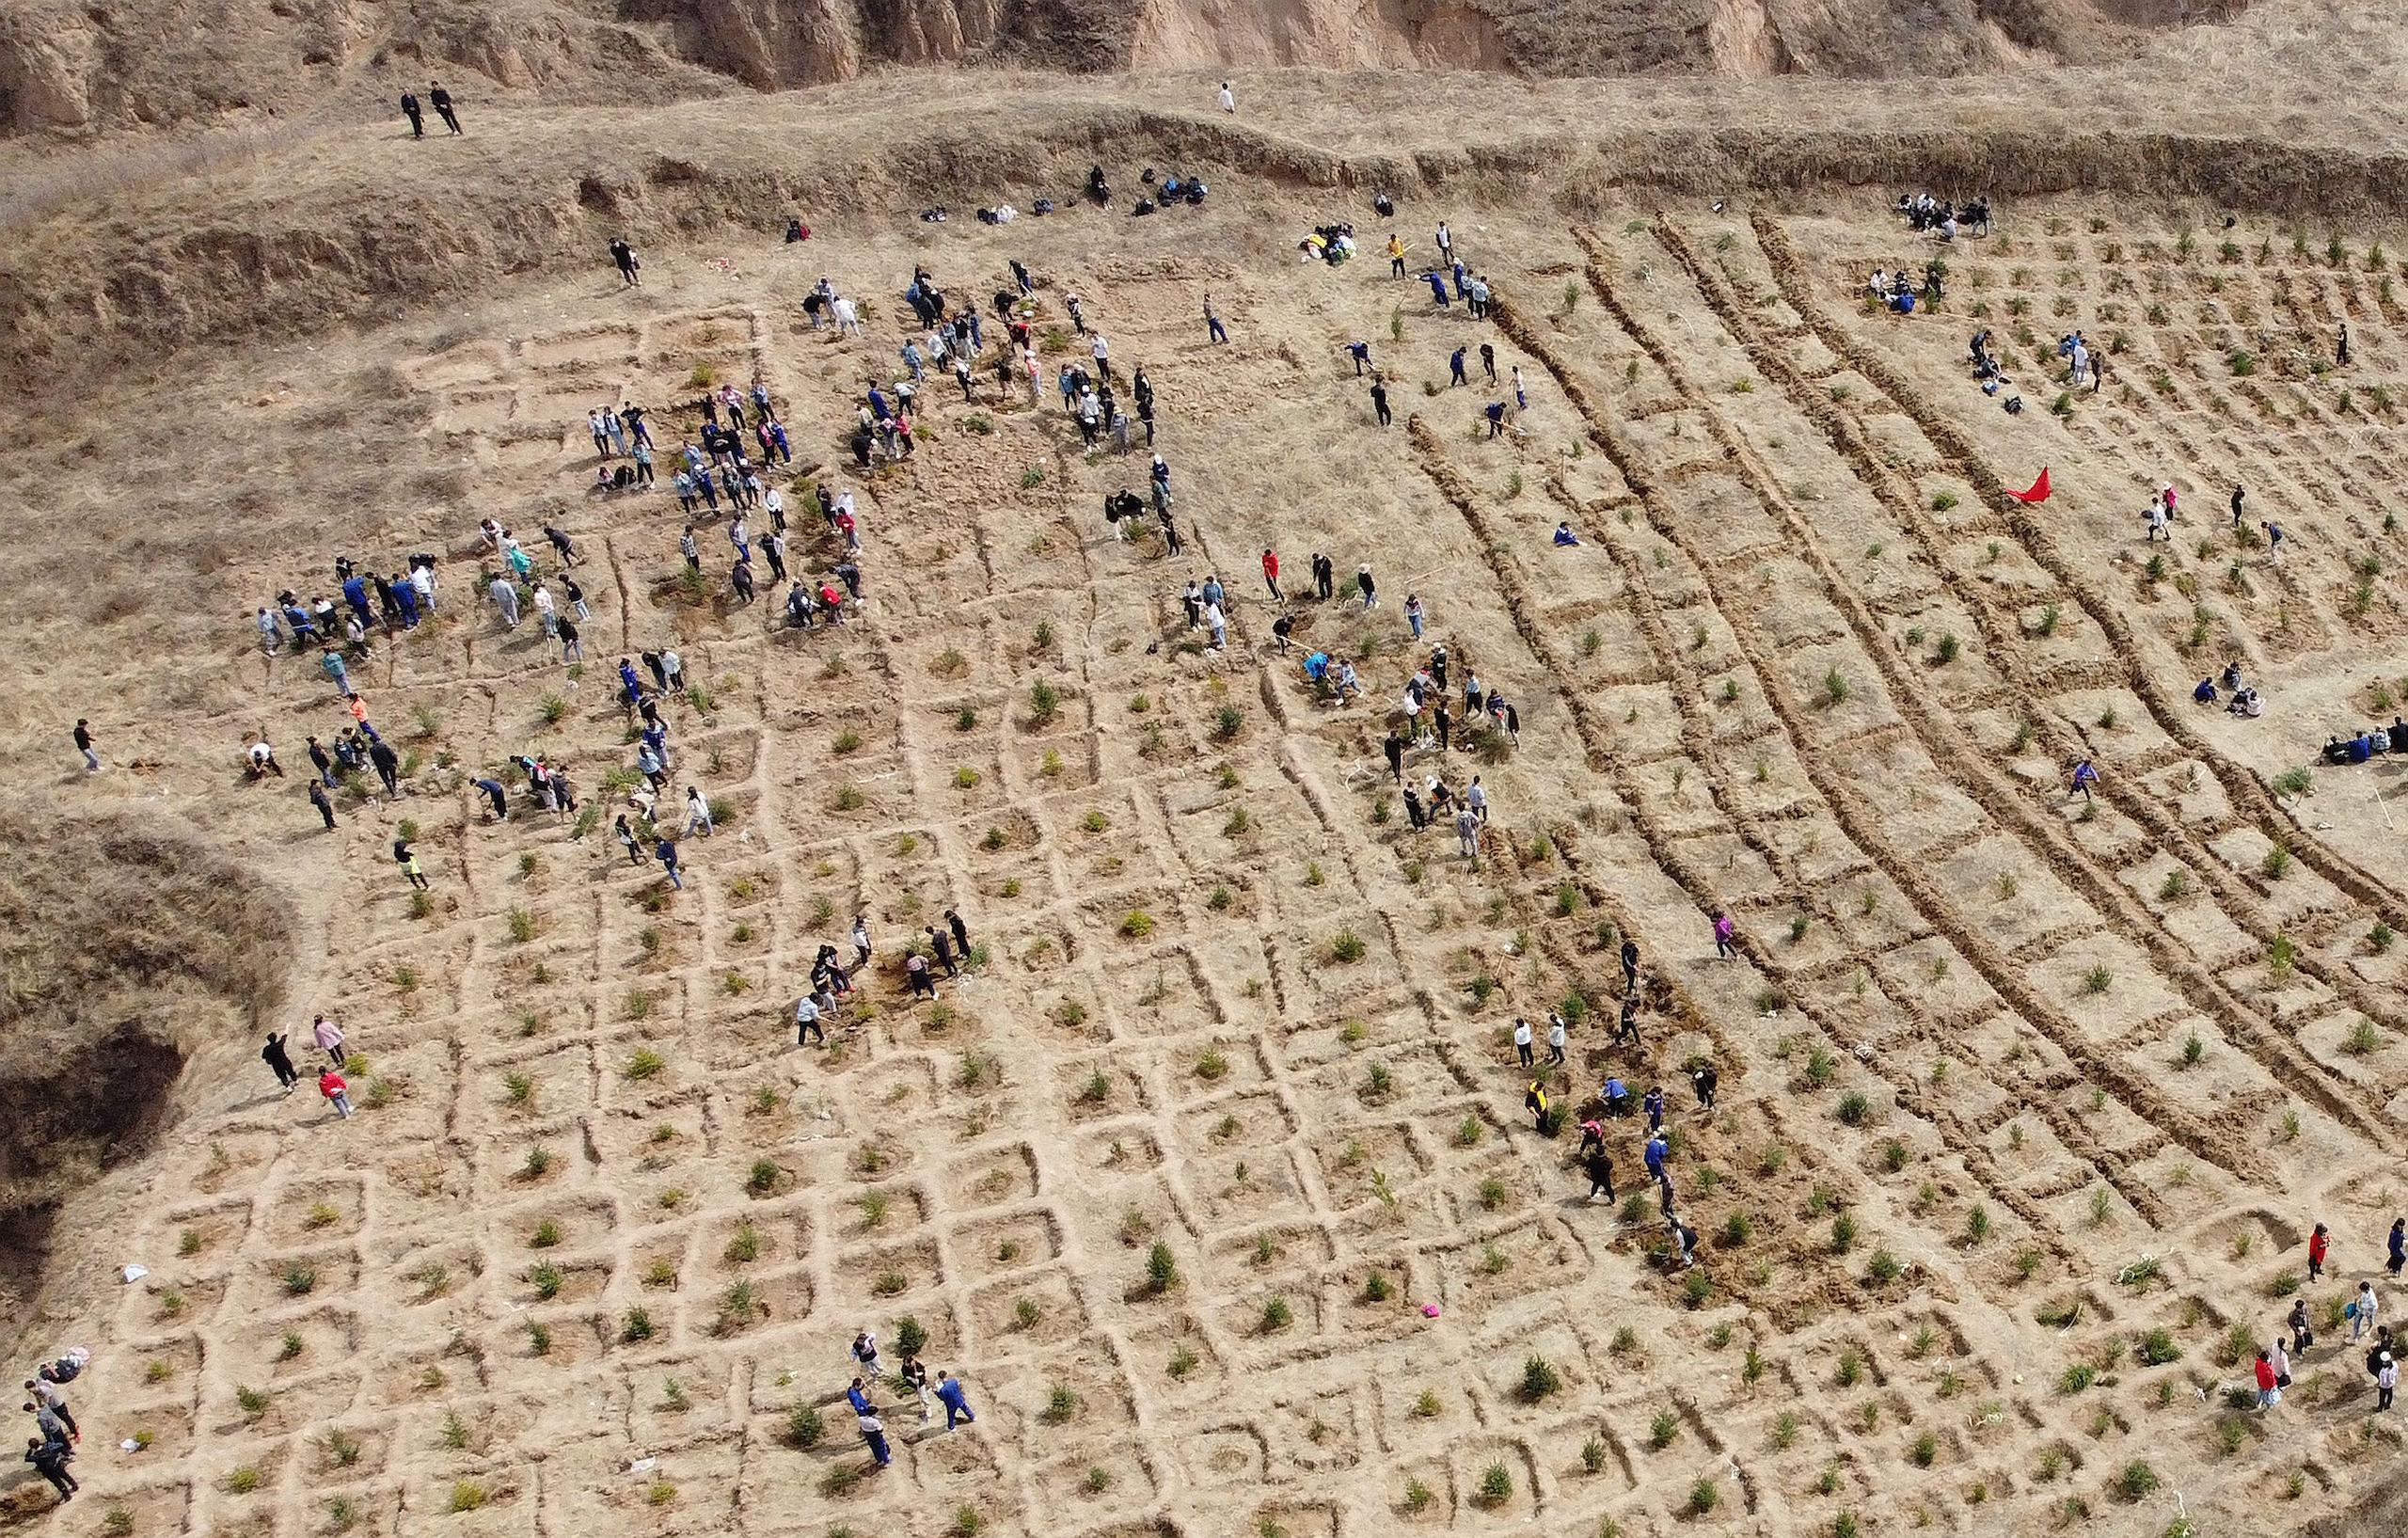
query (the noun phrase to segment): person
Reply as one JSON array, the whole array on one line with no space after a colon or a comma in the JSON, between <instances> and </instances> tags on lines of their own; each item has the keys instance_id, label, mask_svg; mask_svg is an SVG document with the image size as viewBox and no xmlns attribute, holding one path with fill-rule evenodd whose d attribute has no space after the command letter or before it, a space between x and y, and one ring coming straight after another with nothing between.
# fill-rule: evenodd
<instances>
[{"instance_id":1,"label":"person","mask_svg":"<svg viewBox=\"0 0 2408 1538\"><path fill-rule=\"evenodd\" d=\"M927 959L915 952L907 956L905 965L907 979L913 996L937 1000L939 996Z\"/></svg>"},{"instance_id":2,"label":"person","mask_svg":"<svg viewBox=\"0 0 2408 1538\"><path fill-rule=\"evenodd\" d=\"M1711 1109L1714 1104L1714 1097L1719 1079L1719 1073L1710 1062L1702 1062L1694 1069L1691 1074L1694 1091L1701 1109Z\"/></svg>"},{"instance_id":3,"label":"person","mask_svg":"<svg viewBox=\"0 0 2408 1538\"><path fill-rule=\"evenodd\" d=\"M1559 1012L1550 1012L1548 1038L1550 1063L1560 1065L1565 1063L1568 1034L1566 1023Z\"/></svg>"},{"instance_id":4,"label":"person","mask_svg":"<svg viewBox=\"0 0 2408 1538\"><path fill-rule=\"evenodd\" d=\"M253 743L247 751L248 773L253 781L271 775L283 778L283 771L276 760L271 745L262 740Z\"/></svg>"},{"instance_id":5,"label":"person","mask_svg":"<svg viewBox=\"0 0 2408 1538\"><path fill-rule=\"evenodd\" d=\"M699 826L704 837L711 836L716 830L709 803L702 796L697 786L689 785L687 791L686 803L687 816L684 832L685 836L691 837Z\"/></svg>"},{"instance_id":6,"label":"person","mask_svg":"<svg viewBox=\"0 0 2408 1538\"><path fill-rule=\"evenodd\" d=\"M2362 1280L2359 1284L2357 1294L2347 1307L2352 1323L2351 1341L2354 1343L2374 1323L2381 1307L2370 1281Z\"/></svg>"},{"instance_id":7,"label":"person","mask_svg":"<svg viewBox=\"0 0 2408 1538\"><path fill-rule=\"evenodd\" d=\"M2279 526L2270 521L2261 521L2261 526L2269 546L2270 559L2279 559L2280 547L2285 537L2284 533Z\"/></svg>"},{"instance_id":8,"label":"person","mask_svg":"<svg viewBox=\"0 0 2408 1538\"><path fill-rule=\"evenodd\" d=\"M313 778L307 787L307 797L322 817L325 830L330 832L336 829L337 821L333 806L323 783Z\"/></svg>"},{"instance_id":9,"label":"person","mask_svg":"<svg viewBox=\"0 0 2408 1538\"><path fill-rule=\"evenodd\" d=\"M949 907L943 911L943 919L952 937L955 948L964 964L970 964L972 960L972 948L967 926L954 908Z\"/></svg>"},{"instance_id":10,"label":"person","mask_svg":"<svg viewBox=\"0 0 2408 1538\"><path fill-rule=\"evenodd\" d=\"M490 777L480 777L473 782L474 788L483 793L487 799L495 821L507 821L507 800L505 788L499 782Z\"/></svg>"},{"instance_id":11,"label":"person","mask_svg":"<svg viewBox=\"0 0 2408 1538\"><path fill-rule=\"evenodd\" d=\"M926 930L931 944L931 952L937 965L942 966L949 978L958 977L958 969L954 953L950 933L931 924Z\"/></svg>"},{"instance_id":12,"label":"person","mask_svg":"<svg viewBox=\"0 0 2408 1538\"><path fill-rule=\"evenodd\" d=\"M24 1387L33 1397L34 1403L49 1410L64 1427L71 1440L80 1442L80 1430L61 1390L55 1383L38 1376L24 1380Z\"/></svg>"},{"instance_id":13,"label":"person","mask_svg":"<svg viewBox=\"0 0 2408 1538\"><path fill-rule=\"evenodd\" d=\"M413 91L405 89L401 98L401 108L409 123L413 139L422 139L424 135L422 109L419 99Z\"/></svg>"},{"instance_id":14,"label":"person","mask_svg":"<svg viewBox=\"0 0 2408 1538\"><path fill-rule=\"evenodd\" d=\"M72 732L72 739L83 758L87 773L97 772L102 766L94 745L94 739L90 731L87 719L78 717Z\"/></svg>"},{"instance_id":15,"label":"person","mask_svg":"<svg viewBox=\"0 0 2408 1538\"><path fill-rule=\"evenodd\" d=\"M2236 484L2231 491L2230 503L2233 529L2239 530L2243 527L2243 504L2245 497L2245 489L2242 484Z\"/></svg>"},{"instance_id":16,"label":"person","mask_svg":"<svg viewBox=\"0 0 2408 1538\"><path fill-rule=\"evenodd\" d=\"M857 1425L878 1467L886 1468L892 1462L891 1451L882 1422L875 1413L863 1409L857 1415Z\"/></svg>"},{"instance_id":17,"label":"person","mask_svg":"<svg viewBox=\"0 0 2408 1538\"><path fill-rule=\"evenodd\" d=\"M409 884L419 891L430 890L430 883L423 874L419 861L407 840L397 839L392 848L393 857L396 863L403 870Z\"/></svg>"},{"instance_id":18,"label":"person","mask_svg":"<svg viewBox=\"0 0 2408 1538\"><path fill-rule=\"evenodd\" d=\"M1627 1114L1629 1100L1627 1087L1618 1075L1608 1075L1601 1088L1600 1095L1607 1116L1610 1118L1618 1119Z\"/></svg>"},{"instance_id":19,"label":"person","mask_svg":"<svg viewBox=\"0 0 2408 1538\"><path fill-rule=\"evenodd\" d=\"M2303 1354L2313 1344L2314 1335L2305 1297L2296 1299L2286 1322L2291 1333L2291 1350Z\"/></svg>"},{"instance_id":20,"label":"person","mask_svg":"<svg viewBox=\"0 0 2408 1538\"><path fill-rule=\"evenodd\" d=\"M36 1436L28 1439L24 1461L34 1466L55 1489L62 1503L72 1498L81 1484L67 1471L66 1464L72 1455L72 1449L63 1441Z\"/></svg>"},{"instance_id":21,"label":"person","mask_svg":"<svg viewBox=\"0 0 2408 1538\"><path fill-rule=\"evenodd\" d=\"M262 1059L276 1074L284 1091L289 1095L297 1084L299 1075L289 1056L285 1034L270 1032L260 1054Z\"/></svg>"},{"instance_id":22,"label":"person","mask_svg":"<svg viewBox=\"0 0 2408 1538\"><path fill-rule=\"evenodd\" d=\"M2262 1413L2279 1403L2281 1390L2276 1384L2270 1353L2261 1347L2256 1354L2253 1370L2257 1391L2256 1401L2258 1409Z\"/></svg>"},{"instance_id":23,"label":"person","mask_svg":"<svg viewBox=\"0 0 2408 1538\"><path fill-rule=\"evenodd\" d=\"M1525 1108L1533 1118L1533 1130L1545 1135L1551 1132L1552 1117L1548 1097L1540 1080L1530 1080L1526 1089Z\"/></svg>"},{"instance_id":24,"label":"person","mask_svg":"<svg viewBox=\"0 0 2408 1538\"><path fill-rule=\"evenodd\" d=\"M799 997L795 1008L794 1016L797 1027L797 1046L803 1046L816 1034L823 1046L827 1039L820 1010L814 996L807 993Z\"/></svg>"},{"instance_id":25,"label":"person","mask_svg":"<svg viewBox=\"0 0 2408 1538\"><path fill-rule=\"evenodd\" d=\"M1364 609L1368 610L1377 605L1377 591L1370 566L1367 563L1358 564L1356 576L1357 590Z\"/></svg>"},{"instance_id":26,"label":"person","mask_svg":"<svg viewBox=\"0 0 2408 1538\"><path fill-rule=\"evenodd\" d=\"M348 1098L347 1083L330 1063L321 1073L317 1084L322 1095L341 1118L347 1119L353 1115L353 1107Z\"/></svg>"},{"instance_id":27,"label":"person","mask_svg":"<svg viewBox=\"0 0 2408 1538\"><path fill-rule=\"evenodd\" d=\"M1448 388L1469 383L1465 364L1468 349L1464 346L1458 346L1450 357L1450 375Z\"/></svg>"},{"instance_id":28,"label":"person","mask_svg":"<svg viewBox=\"0 0 2408 1538\"><path fill-rule=\"evenodd\" d=\"M1514 1021L1513 1039L1519 1065L1526 1069L1533 1065L1532 1030L1527 1019L1518 1017Z\"/></svg>"},{"instance_id":29,"label":"person","mask_svg":"<svg viewBox=\"0 0 2408 1538\"><path fill-rule=\"evenodd\" d=\"M1412 636L1418 642L1423 638L1425 616L1424 607L1417 593L1408 593L1403 610Z\"/></svg>"},{"instance_id":30,"label":"person","mask_svg":"<svg viewBox=\"0 0 2408 1538\"><path fill-rule=\"evenodd\" d=\"M1283 600L1278 585L1280 564L1278 557L1273 548L1266 547L1262 551L1260 564L1266 586L1275 604Z\"/></svg>"},{"instance_id":31,"label":"person","mask_svg":"<svg viewBox=\"0 0 2408 1538\"><path fill-rule=\"evenodd\" d=\"M325 1053L337 1067L343 1066L348 1058L344 1045L346 1039L345 1034L339 1025L321 1013L313 1018L312 1039L319 1048Z\"/></svg>"},{"instance_id":32,"label":"person","mask_svg":"<svg viewBox=\"0 0 2408 1538\"><path fill-rule=\"evenodd\" d=\"M2395 1277L2401 1276L2404 1267L2408 1267L2408 1218L2396 1218L2388 1232L2386 1270Z\"/></svg>"},{"instance_id":33,"label":"person","mask_svg":"<svg viewBox=\"0 0 2408 1538\"><path fill-rule=\"evenodd\" d=\"M2343 321L2339 325L2337 338L2335 358L2337 366L2347 366L2350 361L2350 350L2349 330L2347 323Z\"/></svg>"},{"instance_id":34,"label":"person","mask_svg":"<svg viewBox=\"0 0 2408 1538\"><path fill-rule=\"evenodd\" d=\"M657 842L654 853L661 864L673 889L682 892L682 877L678 851L673 842L664 833Z\"/></svg>"},{"instance_id":35,"label":"person","mask_svg":"<svg viewBox=\"0 0 2408 1538\"><path fill-rule=\"evenodd\" d=\"M1600 1141L1588 1150L1583 1167L1591 1185L1584 1199L1593 1199L1601 1191L1610 1202L1617 1198L1613 1183L1613 1164ZM1584 1123L1584 1139L1595 1123Z\"/></svg>"},{"instance_id":36,"label":"person","mask_svg":"<svg viewBox=\"0 0 2408 1538\"><path fill-rule=\"evenodd\" d=\"M2315 1224L2307 1245L2308 1278L2311 1283L2321 1278L2329 1251L2330 1236L2326 1224L2319 1223Z\"/></svg>"},{"instance_id":37,"label":"person","mask_svg":"<svg viewBox=\"0 0 2408 1538\"><path fill-rule=\"evenodd\" d=\"M429 99L452 135L461 135L464 132L459 122L452 96L439 81L431 81Z\"/></svg>"},{"instance_id":38,"label":"person","mask_svg":"<svg viewBox=\"0 0 2408 1538\"><path fill-rule=\"evenodd\" d=\"M906 1351L898 1367L897 1377L913 1390L919 1407L921 1419L925 1422L930 1416L927 1371L913 1353Z\"/></svg>"},{"instance_id":39,"label":"person","mask_svg":"<svg viewBox=\"0 0 2408 1538\"><path fill-rule=\"evenodd\" d=\"M1678 1218L1668 1214L1668 1219L1681 1260L1683 1270L1692 1268L1695 1263L1695 1249L1698 1236L1694 1229Z\"/></svg>"},{"instance_id":40,"label":"person","mask_svg":"<svg viewBox=\"0 0 2408 1538\"><path fill-rule=\"evenodd\" d=\"M1483 408L1488 423L1488 437L1492 439L1501 436L1505 406L1503 401L1492 401Z\"/></svg>"},{"instance_id":41,"label":"person","mask_svg":"<svg viewBox=\"0 0 2408 1538\"><path fill-rule=\"evenodd\" d=\"M2387 1411L2392 1408L2394 1394L2400 1374L2393 1355L2386 1351L2380 1355L2375 1379L2378 1390L2377 1411Z\"/></svg>"},{"instance_id":42,"label":"person","mask_svg":"<svg viewBox=\"0 0 2408 1538\"><path fill-rule=\"evenodd\" d=\"M1619 1045L1626 1040L1634 1049L1640 1049L1643 1045L1637 1023L1640 1003L1640 995L1635 991L1628 991L1623 998L1614 1042Z\"/></svg>"},{"instance_id":43,"label":"person","mask_svg":"<svg viewBox=\"0 0 2408 1538\"><path fill-rule=\"evenodd\" d=\"M1218 104L1225 113L1234 114L1236 110L1232 89L1228 82L1223 81L1218 95Z\"/></svg>"},{"instance_id":44,"label":"person","mask_svg":"<svg viewBox=\"0 0 2408 1538\"><path fill-rule=\"evenodd\" d=\"M610 257L623 280L623 286L640 286L640 262L624 236L613 238L609 246Z\"/></svg>"},{"instance_id":45,"label":"person","mask_svg":"<svg viewBox=\"0 0 2408 1538\"><path fill-rule=\"evenodd\" d=\"M1458 811L1455 821L1461 855L1476 864L1479 833L1479 817L1467 805Z\"/></svg>"},{"instance_id":46,"label":"person","mask_svg":"<svg viewBox=\"0 0 2408 1538\"><path fill-rule=\"evenodd\" d=\"M2098 783L2099 776L2094 765L2087 758L2078 760L2071 773L2068 801L2075 792L2081 794L2087 803L2095 801L2091 788Z\"/></svg>"},{"instance_id":47,"label":"person","mask_svg":"<svg viewBox=\"0 0 2408 1538\"><path fill-rule=\"evenodd\" d=\"M1718 959L1737 959L1738 953L1735 941L1735 926L1726 912L1718 910L1713 916L1712 932Z\"/></svg>"},{"instance_id":48,"label":"person","mask_svg":"<svg viewBox=\"0 0 2408 1538\"><path fill-rule=\"evenodd\" d=\"M1570 530L1568 521L1560 521L1553 536L1553 544L1560 547L1576 547L1580 546L1581 542L1574 531Z\"/></svg>"},{"instance_id":49,"label":"person","mask_svg":"<svg viewBox=\"0 0 2408 1538\"><path fill-rule=\"evenodd\" d=\"M1620 959L1625 979L1624 993L1629 994L1636 991L1640 957L1640 950L1634 939L1624 937L1620 949Z\"/></svg>"},{"instance_id":50,"label":"person","mask_svg":"<svg viewBox=\"0 0 2408 1538\"><path fill-rule=\"evenodd\" d=\"M1660 1086L1652 1086L1642 1098L1641 1108L1647 1118L1651 1134L1661 1132L1665 1114L1665 1098Z\"/></svg>"},{"instance_id":51,"label":"person","mask_svg":"<svg viewBox=\"0 0 2408 1538\"><path fill-rule=\"evenodd\" d=\"M1228 341L1225 326L1214 309L1209 293L1203 299L1203 312L1208 327L1208 339L1211 342L1227 344ZM1141 404L1150 413L1150 393L1140 397ZM1149 442L1151 443L1151 420L1148 414Z\"/></svg>"},{"instance_id":52,"label":"person","mask_svg":"<svg viewBox=\"0 0 2408 1538\"><path fill-rule=\"evenodd\" d=\"M938 1384L934 1391L937 1398L945 1407L948 1432L954 1429L958 1423L975 1421L976 1418L967 1401L966 1392L960 1381L943 1370L938 1374Z\"/></svg>"}]
</instances>

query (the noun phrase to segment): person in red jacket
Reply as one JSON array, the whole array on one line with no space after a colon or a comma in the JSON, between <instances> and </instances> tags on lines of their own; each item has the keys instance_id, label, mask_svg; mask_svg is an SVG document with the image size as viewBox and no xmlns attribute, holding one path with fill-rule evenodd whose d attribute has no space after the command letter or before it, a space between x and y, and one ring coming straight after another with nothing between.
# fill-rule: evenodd
<instances>
[{"instance_id":1,"label":"person in red jacket","mask_svg":"<svg viewBox=\"0 0 2408 1538\"><path fill-rule=\"evenodd\" d=\"M2261 1411L2271 1408L2280 1402L2280 1394L2276 1374L2272 1364L2269 1352L2261 1347L2257 1353L2254 1367L2258 1406Z\"/></svg>"},{"instance_id":2,"label":"person in red jacket","mask_svg":"<svg viewBox=\"0 0 2408 1538\"><path fill-rule=\"evenodd\" d=\"M2321 1278L2329 1249L2329 1234L2325 1224L2317 1223L2308 1243L2309 1281Z\"/></svg>"},{"instance_id":3,"label":"person in red jacket","mask_svg":"<svg viewBox=\"0 0 2408 1538\"><path fill-rule=\"evenodd\" d=\"M1275 551L1267 547L1261 555L1261 567L1265 581L1274 602L1281 602L1281 595L1278 585L1279 561Z\"/></svg>"},{"instance_id":4,"label":"person in red jacket","mask_svg":"<svg viewBox=\"0 0 2408 1538\"><path fill-rule=\"evenodd\" d=\"M353 1114L353 1107L348 1098L346 1082L330 1063L321 1074L318 1084L322 1095L332 1106L341 1118L349 1118Z\"/></svg>"}]
</instances>

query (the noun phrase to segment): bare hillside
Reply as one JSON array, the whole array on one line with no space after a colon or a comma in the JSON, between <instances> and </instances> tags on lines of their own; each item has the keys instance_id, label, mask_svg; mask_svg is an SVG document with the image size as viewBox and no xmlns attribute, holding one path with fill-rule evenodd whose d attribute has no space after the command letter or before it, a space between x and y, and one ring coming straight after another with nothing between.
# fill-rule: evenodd
<instances>
[{"instance_id":1,"label":"bare hillside","mask_svg":"<svg viewBox=\"0 0 2408 1538\"><path fill-rule=\"evenodd\" d=\"M1078 0L8 0L0 6L0 134L242 123L323 112L348 119L389 110L401 90L439 77L472 111L502 97L604 105L656 102L742 87L768 90L842 80L894 65L997 62L1081 71L1301 65L1326 68L1465 68L1547 76L1651 73L1877 77L1961 73L2125 57L2162 30L2230 18L2249 0L1940 0L1905 8L1883 0L1149 0L1133 7Z\"/></svg>"}]
</instances>

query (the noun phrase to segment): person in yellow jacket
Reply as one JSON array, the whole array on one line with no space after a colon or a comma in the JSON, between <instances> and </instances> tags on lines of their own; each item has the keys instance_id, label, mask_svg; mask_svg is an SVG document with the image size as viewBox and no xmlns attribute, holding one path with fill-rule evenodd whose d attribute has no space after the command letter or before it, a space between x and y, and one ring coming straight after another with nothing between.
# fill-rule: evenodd
<instances>
[{"instance_id":1,"label":"person in yellow jacket","mask_svg":"<svg viewBox=\"0 0 2408 1538\"><path fill-rule=\"evenodd\" d=\"M1402 277L1407 276L1404 255L1405 246L1399 235L1392 231L1386 243L1386 253L1390 262L1392 277Z\"/></svg>"}]
</instances>

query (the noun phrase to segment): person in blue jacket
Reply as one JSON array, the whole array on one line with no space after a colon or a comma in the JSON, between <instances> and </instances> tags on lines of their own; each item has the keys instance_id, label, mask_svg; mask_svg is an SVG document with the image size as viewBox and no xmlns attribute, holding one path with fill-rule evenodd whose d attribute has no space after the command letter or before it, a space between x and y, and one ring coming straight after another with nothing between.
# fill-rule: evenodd
<instances>
[{"instance_id":1,"label":"person in blue jacket","mask_svg":"<svg viewBox=\"0 0 2408 1538\"><path fill-rule=\"evenodd\" d=\"M960 1381L942 1370L939 1374L939 1382L934 1391L939 1400L945 1407L948 1431L953 1430L958 1422L972 1422L977 1419L967 1403L966 1392Z\"/></svg>"}]
</instances>

